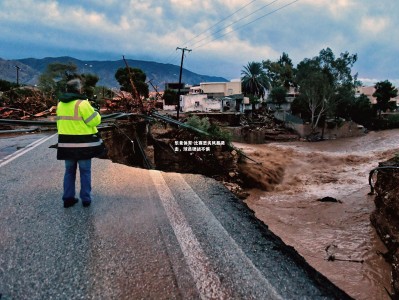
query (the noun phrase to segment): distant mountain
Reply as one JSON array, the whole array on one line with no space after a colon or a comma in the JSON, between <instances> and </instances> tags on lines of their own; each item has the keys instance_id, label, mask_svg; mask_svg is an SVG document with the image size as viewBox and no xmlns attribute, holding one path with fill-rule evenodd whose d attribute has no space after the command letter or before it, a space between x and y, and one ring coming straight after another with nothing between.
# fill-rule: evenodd
<instances>
[{"instance_id":1,"label":"distant mountain","mask_svg":"<svg viewBox=\"0 0 399 300\"><path fill-rule=\"evenodd\" d=\"M125 67L124 60L112 61L85 61L70 57L48 57L41 59L30 58L14 60L8 60L0 59L0 79L16 82L17 72L16 66L18 66L19 83L22 84L34 85L38 83L38 79L40 75L46 68L48 64L56 62L66 64L71 63L77 66L80 73L89 73L96 74L100 79L97 85L103 85L110 88L114 87L118 88L119 86L114 76L118 68ZM151 80L151 83L161 91L164 90L165 83L178 82L179 78L180 66L147 61L135 60L127 60L129 67L138 68L142 70L147 76L147 80ZM183 68L182 77L182 82L192 85L202 82L227 82L226 78L204 75L200 75Z\"/></svg>"}]
</instances>

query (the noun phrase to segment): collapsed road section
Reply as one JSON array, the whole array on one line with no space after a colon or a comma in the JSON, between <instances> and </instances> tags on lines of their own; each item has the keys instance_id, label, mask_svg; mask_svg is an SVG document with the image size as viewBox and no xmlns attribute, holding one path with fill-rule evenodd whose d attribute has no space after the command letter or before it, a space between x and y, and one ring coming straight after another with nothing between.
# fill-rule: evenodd
<instances>
[{"instance_id":1,"label":"collapsed road section","mask_svg":"<svg viewBox=\"0 0 399 300\"><path fill-rule=\"evenodd\" d=\"M99 129L102 138L108 150L108 154L103 157L111 160L116 163L124 164L129 166L173 172L201 174L214 178L225 183L231 191L241 198L246 197L241 187L246 178L241 175L239 161L245 155L233 147L224 139L215 137L204 131L155 112L147 115L128 113L115 113L101 117L103 121ZM41 127L50 128L55 126L55 121L32 121L10 120L0 120L0 124Z\"/></svg>"}]
</instances>

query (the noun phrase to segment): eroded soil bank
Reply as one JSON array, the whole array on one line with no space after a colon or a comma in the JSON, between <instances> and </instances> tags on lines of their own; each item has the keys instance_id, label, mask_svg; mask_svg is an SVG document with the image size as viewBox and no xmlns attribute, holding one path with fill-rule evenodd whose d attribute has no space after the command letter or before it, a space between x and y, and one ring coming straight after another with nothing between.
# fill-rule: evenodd
<instances>
[{"instance_id":1,"label":"eroded soil bank","mask_svg":"<svg viewBox=\"0 0 399 300\"><path fill-rule=\"evenodd\" d=\"M378 166L379 162L384 161L394 156L399 149L398 130L371 132L365 136L359 137L313 143L301 142L276 143L260 145L252 145L236 143L234 144L262 165L249 161L239 169L248 176L249 180L257 181L253 188L248 190L250 194L246 201L248 205L265 224L286 243L294 247L313 267L326 276L334 283L356 299L390 299L387 291L391 292L391 269L381 253L385 253L387 249L381 241L370 221L370 215L375 210L374 197L369 195L368 176L370 170ZM323 199L337 199L337 203L317 201Z\"/></svg>"},{"instance_id":2,"label":"eroded soil bank","mask_svg":"<svg viewBox=\"0 0 399 300\"><path fill-rule=\"evenodd\" d=\"M101 135L108 149L108 158L114 162L124 164L130 166L161 170L167 172L173 172L201 174L223 181L223 178L228 178L230 182L239 181L238 172L238 167L239 153L230 147L223 140L194 134L184 129L177 129L161 123L157 123L150 125L146 121L136 122L127 121L125 122L118 122L118 125L102 130Z\"/></svg>"},{"instance_id":3,"label":"eroded soil bank","mask_svg":"<svg viewBox=\"0 0 399 300\"><path fill-rule=\"evenodd\" d=\"M376 192L375 201L376 210L372 213L371 220L380 237L388 249L388 250L384 255L386 259L392 266L392 280L394 293L393 298L395 299L399 299L399 200L399 189L398 185L399 179L399 162L396 156L393 159L380 163L375 188Z\"/></svg>"}]
</instances>

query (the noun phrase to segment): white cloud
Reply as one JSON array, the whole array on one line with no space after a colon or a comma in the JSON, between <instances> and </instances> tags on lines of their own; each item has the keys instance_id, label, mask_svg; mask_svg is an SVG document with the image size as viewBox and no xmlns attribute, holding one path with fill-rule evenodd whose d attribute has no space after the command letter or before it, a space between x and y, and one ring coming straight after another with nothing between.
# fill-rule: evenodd
<instances>
[{"instance_id":1,"label":"white cloud","mask_svg":"<svg viewBox=\"0 0 399 300\"><path fill-rule=\"evenodd\" d=\"M387 28L389 24L389 19L386 18L388 17L374 17L366 16L362 18L362 20L360 24L360 28L362 32L377 34L382 32L387 29Z\"/></svg>"},{"instance_id":2,"label":"white cloud","mask_svg":"<svg viewBox=\"0 0 399 300\"><path fill-rule=\"evenodd\" d=\"M190 14L190 12L195 12L199 10L203 11L205 9L212 9L213 5L213 1L207 0L196 1L194 0L170 0L171 4L173 5L174 9L182 10L186 11L186 13Z\"/></svg>"},{"instance_id":3,"label":"white cloud","mask_svg":"<svg viewBox=\"0 0 399 300\"><path fill-rule=\"evenodd\" d=\"M310 5L319 9L324 9L328 11L333 14L333 16L337 17L342 16L343 13L347 10L353 7L355 7L357 1L353 0L337 0L333 1L329 0L302 0L301 3Z\"/></svg>"},{"instance_id":4,"label":"white cloud","mask_svg":"<svg viewBox=\"0 0 399 300\"><path fill-rule=\"evenodd\" d=\"M361 81L364 86L373 86L378 82L387 80L391 82L394 86L398 88L399 86L399 79L395 79L379 78L360 78L357 80Z\"/></svg>"},{"instance_id":5,"label":"white cloud","mask_svg":"<svg viewBox=\"0 0 399 300\"><path fill-rule=\"evenodd\" d=\"M395 14L399 9L399 2L395 0L385 0L383 5L375 5L375 1L367 0L301 0L291 5L227 35L221 36L232 28L236 28L294 0L280 0L269 7L262 8L257 14L234 25L226 26L271 2L266 0L252 2L248 0L171 0L167 1L153 0L131 0L127 1L107 0L102 1L90 0L85 1L71 0L2 0L0 4L0 34L7 43L0 50L0 58L14 58L15 49L7 45L19 45L19 50L24 48L27 57L36 57L36 46L40 47L40 53L45 53L45 47L53 49L46 55L52 56L54 51L72 56L77 53L105 52L119 57L122 53L134 58L151 57L160 62L171 54L177 58L172 62L179 64L179 56L176 47L187 47L193 49L187 62L194 72L200 70L221 75L227 70L236 68L236 74L240 72L243 65L250 61L261 61L265 59L278 59L282 52L288 53L295 63L317 55L322 48L330 47L337 56L342 52L358 53L359 57L355 67L363 72L359 76L382 78L387 74L394 78L399 78L397 68L399 43L395 35L398 25ZM227 20L212 28L218 22L228 16ZM231 14L245 6L238 14ZM197 37L208 28L212 29Z\"/></svg>"}]
</instances>

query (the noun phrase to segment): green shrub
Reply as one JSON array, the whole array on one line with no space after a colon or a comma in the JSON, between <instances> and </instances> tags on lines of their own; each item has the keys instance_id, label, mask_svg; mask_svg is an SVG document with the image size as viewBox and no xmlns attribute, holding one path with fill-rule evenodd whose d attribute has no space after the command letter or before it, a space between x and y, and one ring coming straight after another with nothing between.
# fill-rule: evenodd
<instances>
[{"instance_id":1,"label":"green shrub","mask_svg":"<svg viewBox=\"0 0 399 300\"><path fill-rule=\"evenodd\" d=\"M223 130L223 128L215 124L210 122L208 117L201 118L196 115L193 115L188 118L186 124L190 126L198 129L207 133L213 137L214 138L225 141L230 144L232 137L229 131Z\"/></svg>"},{"instance_id":2,"label":"green shrub","mask_svg":"<svg viewBox=\"0 0 399 300\"><path fill-rule=\"evenodd\" d=\"M205 132L208 132L211 125L208 118L207 117L203 118L200 118L196 115L191 115L186 122L187 125L194 127Z\"/></svg>"}]
</instances>

